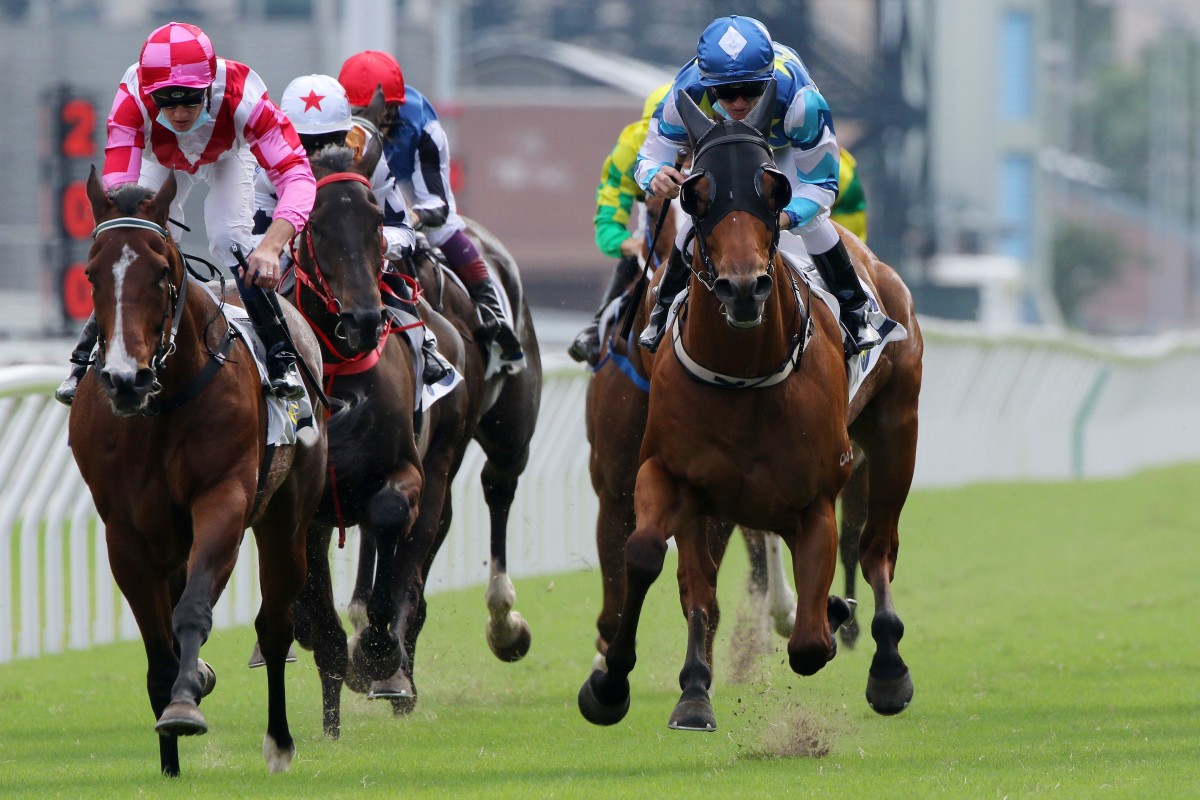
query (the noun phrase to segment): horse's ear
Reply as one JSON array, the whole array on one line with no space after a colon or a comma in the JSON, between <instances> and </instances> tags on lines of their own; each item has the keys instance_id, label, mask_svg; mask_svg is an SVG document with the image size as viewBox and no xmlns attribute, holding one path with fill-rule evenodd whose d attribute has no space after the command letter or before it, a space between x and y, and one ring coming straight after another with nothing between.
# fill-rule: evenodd
<instances>
[{"instance_id":1,"label":"horse's ear","mask_svg":"<svg viewBox=\"0 0 1200 800\"><path fill-rule=\"evenodd\" d=\"M765 90L761 98L744 121L758 130L766 139L770 139L772 124L774 120L775 101L777 92L775 79L772 77L768 82Z\"/></svg>"},{"instance_id":2,"label":"horse's ear","mask_svg":"<svg viewBox=\"0 0 1200 800\"><path fill-rule=\"evenodd\" d=\"M382 154L382 136L374 135L369 138L361 154L355 158L355 169L368 179L372 178L379 160Z\"/></svg>"},{"instance_id":3,"label":"horse's ear","mask_svg":"<svg viewBox=\"0 0 1200 800\"><path fill-rule=\"evenodd\" d=\"M365 118L378 128L382 125L386 112L386 102L381 84L377 84L376 88L373 94L370 102L364 111L359 115Z\"/></svg>"},{"instance_id":4,"label":"horse's ear","mask_svg":"<svg viewBox=\"0 0 1200 800\"><path fill-rule=\"evenodd\" d=\"M86 194L91 204L94 221L100 220L111 203L104 189L97 170L94 164L92 164L86 186Z\"/></svg>"},{"instance_id":5,"label":"horse's ear","mask_svg":"<svg viewBox=\"0 0 1200 800\"><path fill-rule=\"evenodd\" d=\"M705 115L691 98L684 90L680 88L676 95L676 107L679 112L692 143L696 142L716 124Z\"/></svg>"},{"instance_id":6,"label":"horse's ear","mask_svg":"<svg viewBox=\"0 0 1200 800\"><path fill-rule=\"evenodd\" d=\"M172 169L152 199L151 213L154 218L161 221L165 224L169 216L170 206L176 195L177 189L177 183L174 170Z\"/></svg>"}]
</instances>

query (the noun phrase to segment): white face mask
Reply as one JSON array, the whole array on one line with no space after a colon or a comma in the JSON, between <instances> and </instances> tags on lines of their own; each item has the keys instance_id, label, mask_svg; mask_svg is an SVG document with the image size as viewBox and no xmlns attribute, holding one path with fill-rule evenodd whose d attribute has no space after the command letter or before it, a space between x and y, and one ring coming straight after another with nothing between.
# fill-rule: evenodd
<instances>
[{"instance_id":1,"label":"white face mask","mask_svg":"<svg viewBox=\"0 0 1200 800\"><path fill-rule=\"evenodd\" d=\"M178 136L188 134L193 132L203 125L213 120L208 110L207 105L205 105L190 128L185 131L179 131L175 129L168 118L166 117L165 112L160 110L157 118L157 122Z\"/></svg>"}]
</instances>

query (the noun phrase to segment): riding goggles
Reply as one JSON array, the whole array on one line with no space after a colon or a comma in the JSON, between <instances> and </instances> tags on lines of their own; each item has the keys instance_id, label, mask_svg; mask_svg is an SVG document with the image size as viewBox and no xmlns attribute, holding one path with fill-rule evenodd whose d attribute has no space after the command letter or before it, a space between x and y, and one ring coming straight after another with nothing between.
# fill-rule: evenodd
<instances>
[{"instance_id":1,"label":"riding goggles","mask_svg":"<svg viewBox=\"0 0 1200 800\"><path fill-rule=\"evenodd\" d=\"M720 101L732 101L740 97L752 100L761 97L767 86L767 81L755 81L753 82L740 82L724 84L711 87L711 91L716 99Z\"/></svg>"},{"instance_id":2,"label":"riding goggles","mask_svg":"<svg viewBox=\"0 0 1200 800\"><path fill-rule=\"evenodd\" d=\"M204 101L208 90L204 88L197 89L180 87L168 87L151 93L151 97L157 107L161 110L165 110L181 106L188 108L194 108L200 106Z\"/></svg>"}]
</instances>

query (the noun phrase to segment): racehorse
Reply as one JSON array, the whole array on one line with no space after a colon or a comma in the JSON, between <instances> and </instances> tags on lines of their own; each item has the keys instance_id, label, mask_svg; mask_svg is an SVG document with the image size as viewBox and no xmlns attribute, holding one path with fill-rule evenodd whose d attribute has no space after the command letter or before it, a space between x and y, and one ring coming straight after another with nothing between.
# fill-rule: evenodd
<instances>
[{"instance_id":1,"label":"racehorse","mask_svg":"<svg viewBox=\"0 0 1200 800\"><path fill-rule=\"evenodd\" d=\"M156 193L130 183L105 193L93 167L86 186L96 223L87 268L100 336L95 365L81 382L70 413L69 434L72 451L104 524L112 572L139 625L148 659L147 690L157 722L161 769L168 776L179 775L178 736L206 733L208 725L198 706L215 685L215 673L198 655L212 628L212 611L233 569L245 529L253 527L259 555L262 602L255 624L267 670L269 716L262 750L271 771L287 770L296 751L285 709L284 661L293 637L292 604L300 593L305 571L305 531L325 477L325 429L319 414L313 422L314 434L289 445L267 445L268 412L254 358L205 286L188 278L184 261L166 226L177 186L173 172ZM315 340L294 324L299 355L319 370L321 360ZM284 312L295 321L294 310L283 303Z\"/></svg>"},{"instance_id":2,"label":"racehorse","mask_svg":"<svg viewBox=\"0 0 1200 800\"><path fill-rule=\"evenodd\" d=\"M296 282L291 297L322 345L326 392L342 407L329 421L329 476L308 537L308 576L299 606L298 627L302 645L311 646L321 678L324 731L334 739L340 734L340 698L343 681L375 698L401 698L405 692L406 639L416 611L411 598L420 593L420 567L425 562L448 487L448 475L466 447L465 425L468 399L464 391L452 391L428 409L420 411L421 386L405 334L384 308L380 289L383 214L372 193L370 179L381 153L377 140L359 158L347 147L325 147L310 158L318 189L308 226L292 247ZM372 552L377 551L371 592L365 602L366 623L350 649L332 597L329 551L333 528L356 524ZM462 344L452 326L426 306L422 322L435 328L444 353L461 361Z\"/></svg>"},{"instance_id":3,"label":"racehorse","mask_svg":"<svg viewBox=\"0 0 1200 800\"><path fill-rule=\"evenodd\" d=\"M484 497L489 509L490 533L489 580L485 597L489 615L486 635L490 650L502 661L515 662L524 657L531 645L531 631L520 613L513 610L516 594L507 570L507 537L509 513L520 477L526 467L541 400L542 372L538 343L514 258L493 234L469 218L465 233L473 240L490 269L496 273L511 303L513 327L521 342L526 361L525 368L515 373L496 369L488 346L476 336L478 317L467 290L425 242L406 265L410 276L418 280L429 304L451 322L464 343L464 357L459 369L468 397L468 435L479 444L486 458L480 477ZM362 548L350 612L351 620L361 620L363 600L370 591L375 554L369 546ZM452 522L452 500L448 492L433 543L421 571L422 584ZM413 626L408 629L410 660L427 613L424 593L419 594ZM386 111L382 93L378 90L360 118L378 127ZM407 702L394 704L398 713L411 712L416 700L416 686L408 688ZM453 480L462 461L455 462L447 480ZM411 659L406 677L412 683Z\"/></svg>"},{"instance_id":4,"label":"racehorse","mask_svg":"<svg viewBox=\"0 0 1200 800\"><path fill-rule=\"evenodd\" d=\"M608 323L599 359L587 390L585 416L587 438L590 445L589 472L598 503L596 538L602 584L602 606L597 618L596 667L602 669L608 644L616 634L624 592L624 548L634 529L634 485L638 467L638 455L646 420L650 384L644 352L622 336L626 315L635 314L630 330L635 333L645 324L645 306L632 307L635 283L631 283L617 308L623 312ZM756 604L770 614L777 630L790 632L795 613L794 600L786 586L770 579L778 572L779 548L766 540L770 533L742 528L751 564L749 587ZM642 258L655 268L669 257L675 237L678 204L649 196L646 201L646 222ZM715 563L720 565L734 527L730 523L708 518L710 551ZM715 609L706 648L710 661L719 610Z\"/></svg>"},{"instance_id":5,"label":"racehorse","mask_svg":"<svg viewBox=\"0 0 1200 800\"><path fill-rule=\"evenodd\" d=\"M658 353L650 367L653 384L635 489L636 527L625 548L626 591L619 628L607 651L607 672L596 670L579 689L580 712L594 724L613 724L625 717L630 701L628 677L636 661L636 633L646 593L661 571L670 535L678 546L681 599L686 611L689 641L679 684L683 691L668 723L673 729L712 731L717 727L709 695L713 666L704 646L714 620L717 567L705 544L704 515L777 532L790 549L798 598L796 619L788 645L790 667L800 675L813 675L836 655L834 632L851 614L847 601L829 595L838 556L835 503L853 468L852 436L865 455L863 491L845 501L866 504L865 519L858 548L860 568L876 599L871 631L877 645L867 681L867 701L878 714L896 714L908 706L913 683L897 646L904 629L893 605L890 586L898 547L897 521L910 485L915 459L922 345L910 295L896 274L845 233L860 275L874 287L885 313L908 330L908 337L867 355L879 360L851 401L840 329L834 312L808 292L778 253L778 216L792 195L786 177L776 169L768 143L775 91L773 82L746 120L713 122L682 92L676 97L695 153L693 171L681 189L681 206L692 216L696 232L686 306L669 331L671 345Z\"/></svg>"}]
</instances>

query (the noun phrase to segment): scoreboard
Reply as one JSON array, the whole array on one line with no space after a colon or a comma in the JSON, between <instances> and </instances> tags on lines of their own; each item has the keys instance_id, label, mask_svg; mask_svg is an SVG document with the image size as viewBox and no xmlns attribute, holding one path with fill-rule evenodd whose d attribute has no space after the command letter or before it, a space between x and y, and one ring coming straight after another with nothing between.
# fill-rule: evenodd
<instances>
[{"instance_id":1,"label":"scoreboard","mask_svg":"<svg viewBox=\"0 0 1200 800\"><path fill-rule=\"evenodd\" d=\"M86 262L94 223L91 205L86 193L86 181L93 164L102 169L99 142L103 120L92 97L66 86L62 86L50 95L50 147L45 155L45 171L51 199L52 227L57 265L57 286L65 323L84 321L92 311L91 289L85 274Z\"/></svg>"}]
</instances>

